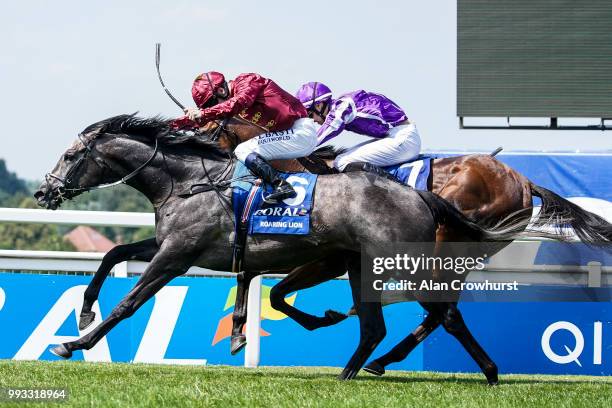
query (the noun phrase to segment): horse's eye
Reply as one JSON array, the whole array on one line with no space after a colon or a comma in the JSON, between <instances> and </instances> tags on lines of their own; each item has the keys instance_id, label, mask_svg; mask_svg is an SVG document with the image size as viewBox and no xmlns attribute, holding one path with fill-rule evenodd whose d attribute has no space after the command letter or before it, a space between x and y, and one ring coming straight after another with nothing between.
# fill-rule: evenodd
<instances>
[{"instance_id":1,"label":"horse's eye","mask_svg":"<svg viewBox=\"0 0 612 408\"><path fill-rule=\"evenodd\" d=\"M66 152L64 155L64 160L67 161L72 160L74 157L74 153L72 152Z\"/></svg>"}]
</instances>

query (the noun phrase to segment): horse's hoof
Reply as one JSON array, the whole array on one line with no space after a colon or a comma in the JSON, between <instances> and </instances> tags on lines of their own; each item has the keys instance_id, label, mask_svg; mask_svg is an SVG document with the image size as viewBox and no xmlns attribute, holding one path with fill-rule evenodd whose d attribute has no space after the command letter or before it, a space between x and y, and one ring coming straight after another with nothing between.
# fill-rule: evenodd
<instances>
[{"instance_id":1,"label":"horse's hoof","mask_svg":"<svg viewBox=\"0 0 612 408\"><path fill-rule=\"evenodd\" d=\"M325 313L325 317L330 323L330 325L334 325L344 320L348 317L347 315L333 310L327 310Z\"/></svg>"},{"instance_id":2,"label":"horse's hoof","mask_svg":"<svg viewBox=\"0 0 612 408\"><path fill-rule=\"evenodd\" d=\"M346 368L345 368L338 377L339 380L343 381L347 381L353 379L356 375L357 374L354 370L350 370Z\"/></svg>"},{"instance_id":3,"label":"horse's hoof","mask_svg":"<svg viewBox=\"0 0 612 408\"><path fill-rule=\"evenodd\" d=\"M488 385L493 386L498 385L499 381L498 374L498 370L497 366L493 364L493 365L490 366L483 370L485 375L487 379Z\"/></svg>"},{"instance_id":4,"label":"horse's hoof","mask_svg":"<svg viewBox=\"0 0 612 408\"><path fill-rule=\"evenodd\" d=\"M72 352L66 348L64 344L61 344L49 349L50 352L55 355L62 358L67 359L71 358L72 356Z\"/></svg>"},{"instance_id":5,"label":"horse's hoof","mask_svg":"<svg viewBox=\"0 0 612 408\"><path fill-rule=\"evenodd\" d=\"M385 374L385 368L377 362L375 360L367 364L363 369L363 370L369 373L377 376L381 376Z\"/></svg>"},{"instance_id":6,"label":"horse's hoof","mask_svg":"<svg viewBox=\"0 0 612 408\"><path fill-rule=\"evenodd\" d=\"M241 351L246 345L247 344L246 340L246 336L242 334L238 335L233 335L231 338L230 349L231 355L235 355Z\"/></svg>"},{"instance_id":7,"label":"horse's hoof","mask_svg":"<svg viewBox=\"0 0 612 408\"><path fill-rule=\"evenodd\" d=\"M90 326L93 322L95 319L95 312L89 311L91 312L82 312L80 315L79 326L79 330L84 330Z\"/></svg>"}]
</instances>

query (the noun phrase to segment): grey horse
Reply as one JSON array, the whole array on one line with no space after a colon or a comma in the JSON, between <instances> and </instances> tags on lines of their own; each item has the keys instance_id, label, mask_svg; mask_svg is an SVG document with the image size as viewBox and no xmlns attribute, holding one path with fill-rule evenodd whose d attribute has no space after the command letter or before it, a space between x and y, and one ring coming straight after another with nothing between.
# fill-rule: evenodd
<instances>
[{"instance_id":1,"label":"grey horse","mask_svg":"<svg viewBox=\"0 0 612 408\"><path fill-rule=\"evenodd\" d=\"M64 358L70 358L75 350L90 349L117 324L130 316L166 284L195 265L215 270L231 270L233 221L229 192L223 189L232 173L235 161L214 143L200 138L173 132L164 120L157 118L142 119L131 115L119 115L94 124L86 128L63 155L35 194L40 206L56 210L64 200L70 199L85 191L124 182L144 194L155 207L156 238L133 244L139 247L130 257L151 261L134 287L93 331L77 340L56 346L50 351ZM361 244L384 245L389 242L434 242L437 224L444 224L478 240L494 241L511 239L525 228L524 224L508 225L485 229L470 221L448 203L432 193L414 191L386 179L362 173L320 175L314 197L315 206L311 216L311 232L308 236L267 235L248 239L244 268L254 273L284 271L333 255L344 259L360 324L360 340L356 350L341 374L340 379L350 379L354 377L386 333L380 302L363 302L361 298L361 261L359 249ZM182 195L195 183L207 183L214 188L197 195ZM491 379L497 378L497 369L491 361ZM486 365L490 360L482 350Z\"/></svg>"}]
</instances>

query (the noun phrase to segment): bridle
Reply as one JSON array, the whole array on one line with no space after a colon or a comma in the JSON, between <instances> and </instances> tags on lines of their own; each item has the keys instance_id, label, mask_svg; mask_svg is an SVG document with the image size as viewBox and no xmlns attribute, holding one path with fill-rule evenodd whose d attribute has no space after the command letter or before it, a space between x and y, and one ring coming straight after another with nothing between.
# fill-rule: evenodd
<instances>
[{"instance_id":1,"label":"bridle","mask_svg":"<svg viewBox=\"0 0 612 408\"><path fill-rule=\"evenodd\" d=\"M68 171L65 177L58 176L52 173L46 173L45 178L48 190L51 191L51 178L57 181L61 184L55 189L63 200L65 194L69 192L73 195L88 191L108 188L116 186L121 184L125 184L137 175L153 161L159 150L159 142L157 138L155 140L155 145L153 153L146 161L133 171L119 180L113 182L91 187L71 186L78 169L89 159L93 151L92 147L98 139L94 139L88 142L82 133L78 133L78 138L85 148L85 151L77 161ZM108 168L108 166L99 163L94 158L93 162L98 166L102 168Z\"/></svg>"},{"instance_id":2,"label":"bridle","mask_svg":"<svg viewBox=\"0 0 612 408\"><path fill-rule=\"evenodd\" d=\"M226 118L220 121L218 120L211 121L217 125L217 126L209 137L210 140L216 143L221 136L222 132L224 132L229 135L231 135L235 142L239 142L239 138L237 134L233 131L227 128L230 118Z\"/></svg>"}]
</instances>

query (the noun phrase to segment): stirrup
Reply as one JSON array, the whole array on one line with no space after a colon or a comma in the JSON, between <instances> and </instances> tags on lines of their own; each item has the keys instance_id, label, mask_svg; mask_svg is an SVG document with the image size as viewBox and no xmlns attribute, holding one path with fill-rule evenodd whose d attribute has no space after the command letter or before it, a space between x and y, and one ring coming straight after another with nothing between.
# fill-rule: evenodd
<instances>
[{"instance_id":1,"label":"stirrup","mask_svg":"<svg viewBox=\"0 0 612 408\"><path fill-rule=\"evenodd\" d=\"M277 204L282 200L290 198L294 198L297 194L290 184L284 180L280 185L276 186L273 192L269 194L263 194L263 202L270 204Z\"/></svg>"}]
</instances>

